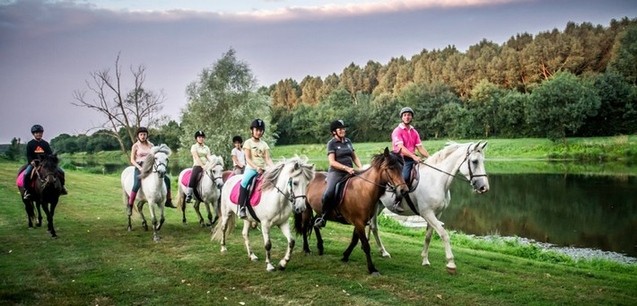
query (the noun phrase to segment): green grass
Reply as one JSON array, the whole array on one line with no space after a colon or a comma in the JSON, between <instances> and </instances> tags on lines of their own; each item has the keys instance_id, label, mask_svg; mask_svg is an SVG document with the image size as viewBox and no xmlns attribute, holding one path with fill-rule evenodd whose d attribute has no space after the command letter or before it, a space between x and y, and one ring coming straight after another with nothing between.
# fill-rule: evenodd
<instances>
[{"instance_id":1,"label":"green grass","mask_svg":"<svg viewBox=\"0 0 637 306\"><path fill-rule=\"evenodd\" d=\"M348 263L341 263L340 258L351 237L351 227L329 223L324 232L326 255L306 255L301 252L301 238L297 236L297 244L287 270L266 273L261 235L257 229L251 232L252 247L261 260L249 262L238 227L234 230L228 241L229 252L221 255L218 242L211 242L209 228L198 227L192 207L188 207L188 225L181 225L181 213L168 209L160 243L153 242L152 233L143 231L136 213L133 232L126 232L126 218L117 174L103 175L67 170L69 195L63 197L56 213L56 227L60 239L51 239L44 228L27 229L25 213L16 188L14 174L19 164L0 162L0 196L3 200L3 211L0 217L0 305L237 305L244 301L248 305L519 305L633 305L637 304L637 266L596 260L578 262L560 255L512 242L475 239L459 233L451 233L458 270L456 275L447 274L440 240L433 241L430 256L432 267L421 267L422 231L405 228L388 218L381 219L381 236L392 258L380 258L375 242L371 244L373 260L383 276L373 277L367 274L364 253L357 246ZM284 239L277 229L273 229L273 257L276 263L284 253Z\"/></svg>"}]
</instances>

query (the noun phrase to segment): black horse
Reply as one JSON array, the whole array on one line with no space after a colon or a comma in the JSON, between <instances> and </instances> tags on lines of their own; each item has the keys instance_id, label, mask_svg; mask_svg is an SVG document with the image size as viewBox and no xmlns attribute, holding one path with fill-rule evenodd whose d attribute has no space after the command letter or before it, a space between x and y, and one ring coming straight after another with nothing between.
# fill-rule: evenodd
<instances>
[{"instance_id":1,"label":"black horse","mask_svg":"<svg viewBox=\"0 0 637 306\"><path fill-rule=\"evenodd\" d=\"M57 237L53 222L53 218L62 190L62 175L58 169L58 164L59 160L56 154L51 154L44 157L33 171L33 176L34 188L32 188L31 200L23 200L28 219L29 227L36 225L40 227L42 223L41 209L44 210L47 220L47 228L53 238ZM22 197L25 191L25 187L19 187ZM35 212L36 207L38 216L36 224Z\"/></svg>"}]
</instances>

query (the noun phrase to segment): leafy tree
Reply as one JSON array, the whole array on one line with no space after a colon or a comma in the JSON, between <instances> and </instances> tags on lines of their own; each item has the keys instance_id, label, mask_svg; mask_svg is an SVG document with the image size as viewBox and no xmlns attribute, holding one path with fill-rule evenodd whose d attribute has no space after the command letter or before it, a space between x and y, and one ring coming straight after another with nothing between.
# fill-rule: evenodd
<instances>
[{"instance_id":1,"label":"leafy tree","mask_svg":"<svg viewBox=\"0 0 637 306\"><path fill-rule=\"evenodd\" d=\"M634 24L627 27L617 38L616 42L613 47L611 60L608 67L611 72L615 72L623 76L630 84L637 85L637 25Z\"/></svg>"},{"instance_id":2,"label":"leafy tree","mask_svg":"<svg viewBox=\"0 0 637 306\"><path fill-rule=\"evenodd\" d=\"M197 130L203 130L206 134L206 143L211 149L214 154L223 156L229 166L230 164L230 153L232 146L231 138L235 135L241 135L245 140L249 135L249 126L253 119L260 118L266 122L266 132L263 139L273 146L276 127L271 124L268 96L257 90L257 83L248 65L237 58L235 50L231 48L209 68L205 68L199 75L199 79L189 84L187 88L188 103L182 111L181 121L182 133L180 137L181 147L188 150L194 142L193 135Z\"/></svg>"},{"instance_id":3,"label":"leafy tree","mask_svg":"<svg viewBox=\"0 0 637 306\"><path fill-rule=\"evenodd\" d=\"M4 152L5 157L9 160L16 161L21 159L24 155L22 152L24 146L20 144L20 139L15 137L11 140L9 147L6 152Z\"/></svg>"},{"instance_id":4,"label":"leafy tree","mask_svg":"<svg viewBox=\"0 0 637 306\"><path fill-rule=\"evenodd\" d=\"M550 79L544 82L531 93L528 107L527 119L534 129L548 138L554 141L560 139L564 140L568 133L575 133L584 123L587 117L596 115L600 105L600 99L592 88L578 79L575 75L567 72L560 72Z\"/></svg>"},{"instance_id":5,"label":"leafy tree","mask_svg":"<svg viewBox=\"0 0 637 306\"><path fill-rule=\"evenodd\" d=\"M599 110L596 116L587 118L586 123L578 134L584 136L608 136L633 133L636 129L637 119L634 106L635 104L634 87L629 84L622 76L616 73L610 72L594 77L594 83L593 83L601 102Z\"/></svg>"}]
</instances>

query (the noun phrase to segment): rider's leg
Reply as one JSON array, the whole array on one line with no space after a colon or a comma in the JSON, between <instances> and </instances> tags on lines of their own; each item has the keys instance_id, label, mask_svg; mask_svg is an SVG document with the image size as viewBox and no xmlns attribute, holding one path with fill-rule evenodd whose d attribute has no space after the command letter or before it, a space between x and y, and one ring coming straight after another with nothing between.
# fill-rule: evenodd
<instances>
[{"instance_id":1,"label":"rider's leg","mask_svg":"<svg viewBox=\"0 0 637 306\"><path fill-rule=\"evenodd\" d=\"M197 187L197 179L200 174L203 170L202 167L198 166L193 166L187 189L186 190L186 202L189 203L191 202L193 193L193 188Z\"/></svg>"},{"instance_id":2,"label":"rider's leg","mask_svg":"<svg viewBox=\"0 0 637 306\"><path fill-rule=\"evenodd\" d=\"M28 164L24 171L23 180L23 185L25 189L25 192L23 196L24 199L27 200L31 199L31 185L30 187L31 182L30 178L33 170L33 166L30 164Z\"/></svg>"},{"instance_id":3,"label":"rider's leg","mask_svg":"<svg viewBox=\"0 0 637 306\"><path fill-rule=\"evenodd\" d=\"M172 203L171 188L170 183L170 179L168 175L166 175L168 174L164 175L164 182L166 186L167 190L166 200L165 205L165 207L176 208L176 206Z\"/></svg>"},{"instance_id":4,"label":"rider's leg","mask_svg":"<svg viewBox=\"0 0 637 306\"><path fill-rule=\"evenodd\" d=\"M324 227L326 223L326 216L333 210L335 201L334 196L336 185L345 175L344 173L333 171L335 172L328 172L327 179L327 186L322 198L322 214L315 221L314 227Z\"/></svg>"},{"instance_id":5,"label":"rider's leg","mask_svg":"<svg viewBox=\"0 0 637 306\"><path fill-rule=\"evenodd\" d=\"M63 195L67 195L68 193L68 192L65 186L65 173L62 169L58 167L57 170L61 185L61 194Z\"/></svg>"},{"instance_id":6,"label":"rider's leg","mask_svg":"<svg viewBox=\"0 0 637 306\"><path fill-rule=\"evenodd\" d=\"M139 169L135 167L134 172L134 180L132 190L129 196L128 206L133 206L136 198L136 195L139 190L141 186L141 181L139 177L140 173Z\"/></svg>"},{"instance_id":7,"label":"rider's leg","mask_svg":"<svg viewBox=\"0 0 637 306\"><path fill-rule=\"evenodd\" d=\"M248 197L248 191L247 189L250 182L257 174L256 170L249 168L246 170L241 182L240 187L239 204L238 202L239 207L238 212L239 217L243 219L247 217L246 210L246 206L249 200Z\"/></svg>"}]
</instances>

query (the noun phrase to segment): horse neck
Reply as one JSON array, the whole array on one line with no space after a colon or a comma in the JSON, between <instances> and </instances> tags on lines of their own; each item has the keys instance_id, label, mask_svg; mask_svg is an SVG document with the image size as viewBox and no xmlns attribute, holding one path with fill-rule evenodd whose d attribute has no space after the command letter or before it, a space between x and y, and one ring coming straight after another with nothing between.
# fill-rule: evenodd
<instances>
[{"instance_id":1,"label":"horse neck","mask_svg":"<svg viewBox=\"0 0 637 306\"><path fill-rule=\"evenodd\" d=\"M379 198L381 194L381 190L380 186L384 186L389 183L387 179L383 177L380 169L373 167L371 167L357 176L361 179L361 184L374 184L374 188L373 191L372 196Z\"/></svg>"},{"instance_id":2,"label":"horse neck","mask_svg":"<svg viewBox=\"0 0 637 306\"><path fill-rule=\"evenodd\" d=\"M466 156L466 150L465 146L459 146L456 150L447 156L447 157L437 164L431 166L435 167L436 169L426 166L421 166L421 172L425 172L422 176L424 180L428 181L431 180L444 184L444 189L448 190L452 182L454 177L459 170Z\"/></svg>"},{"instance_id":3,"label":"horse neck","mask_svg":"<svg viewBox=\"0 0 637 306\"><path fill-rule=\"evenodd\" d=\"M150 173L145 177L141 179L142 184L142 188L144 186L151 186L160 187L163 183L164 182L162 177L160 177L159 173L154 171Z\"/></svg>"}]
</instances>

